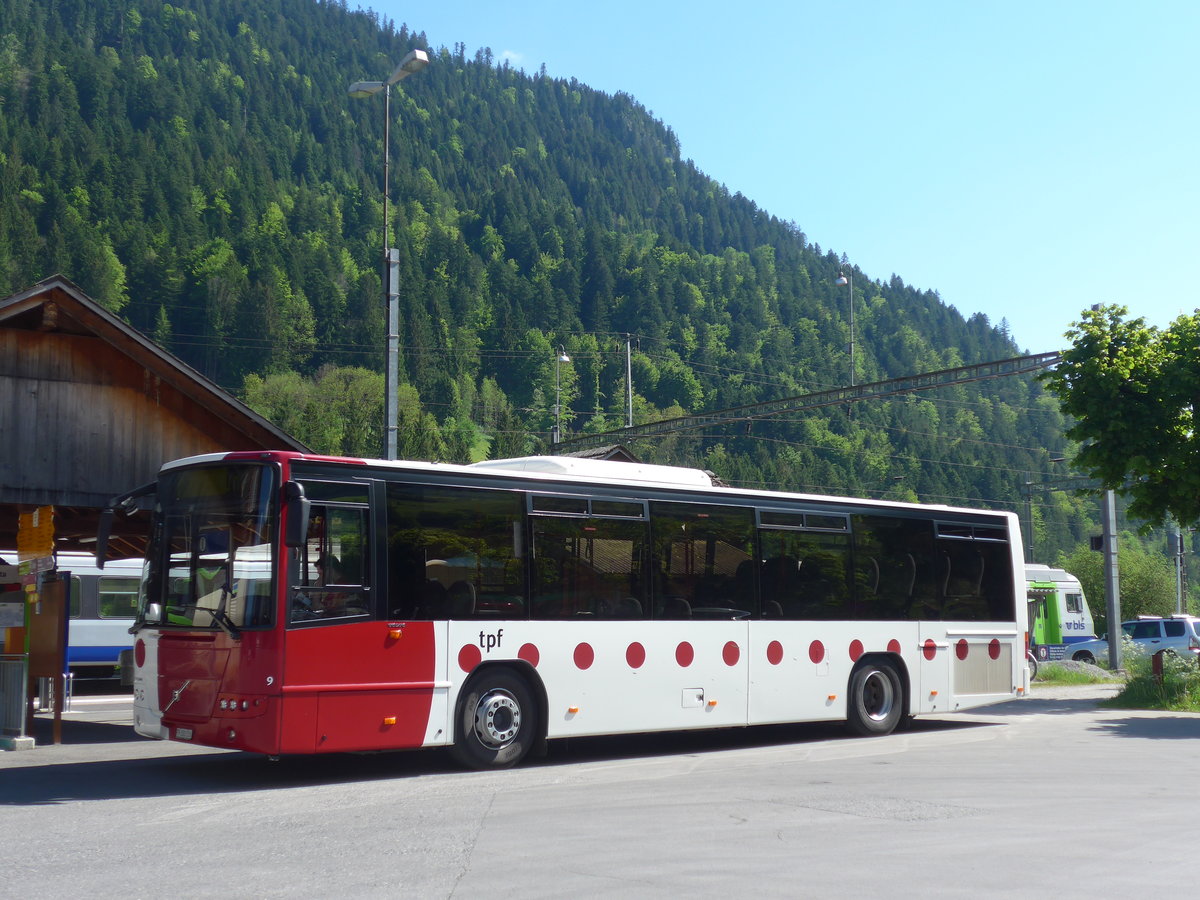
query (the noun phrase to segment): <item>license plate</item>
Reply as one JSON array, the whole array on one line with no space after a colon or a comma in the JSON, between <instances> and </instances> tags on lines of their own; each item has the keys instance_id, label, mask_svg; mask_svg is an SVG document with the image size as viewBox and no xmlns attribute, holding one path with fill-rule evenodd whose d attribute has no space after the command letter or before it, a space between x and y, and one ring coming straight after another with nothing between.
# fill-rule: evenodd
<instances>
[{"instance_id":1,"label":"license plate","mask_svg":"<svg viewBox=\"0 0 1200 900\"><path fill-rule=\"evenodd\" d=\"M189 728L177 728L175 734L176 740L190 740L193 736L193 730Z\"/></svg>"}]
</instances>

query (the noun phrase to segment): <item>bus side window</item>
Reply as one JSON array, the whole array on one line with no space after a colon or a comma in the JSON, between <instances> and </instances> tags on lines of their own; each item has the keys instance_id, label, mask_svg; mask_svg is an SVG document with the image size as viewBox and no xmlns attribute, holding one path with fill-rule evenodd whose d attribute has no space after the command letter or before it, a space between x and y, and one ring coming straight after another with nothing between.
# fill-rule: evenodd
<instances>
[{"instance_id":1,"label":"bus side window","mask_svg":"<svg viewBox=\"0 0 1200 900\"><path fill-rule=\"evenodd\" d=\"M345 621L370 613L366 580L367 508L334 506L312 503L308 537L301 550L299 581L292 589L291 617L293 622L322 622Z\"/></svg>"},{"instance_id":2,"label":"bus side window","mask_svg":"<svg viewBox=\"0 0 1200 900\"><path fill-rule=\"evenodd\" d=\"M780 611L774 615L785 619L825 620L848 617L849 613L849 535L834 535L804 532L764 530L760 536L765 561L763 565L763 589L764 610L773 614L775 607L765 604L778 604Z\"/></svg>"},{"instance_id":3,"label":"bus side window","mask_svg":"<svg viewBox=\"0 0 1200 900\"><path fill-rule=\"evenodd\" d=\"M98 611L101 618L127 618L135 615L139 582L139 578L111 576L101 576L99 580Z\"/></svg>"},{"instance_id":4,"label":"bus side window","mask_svg":"<svg viewBox=\"0 0 1200 900\"><path fill-rule=\"evenodd\" d=\"M753 592L753 562L755 551L755 520L752 508L651 501L652 565L654 584L652 614L655 619L741 619L757 614Z\"/></svg>"},{"instance_id":5,"label":"bus side window","mask_svg":"<svg viewBox=\"0 0 1200 900\"><path fill-rule=\"evenodd\" d=\"M387 484L387 611L390 618L418 620L525 618L524 572L519 535L522 520L520 495L516 492L402 483Z\"/></svg>"}]
</instances>

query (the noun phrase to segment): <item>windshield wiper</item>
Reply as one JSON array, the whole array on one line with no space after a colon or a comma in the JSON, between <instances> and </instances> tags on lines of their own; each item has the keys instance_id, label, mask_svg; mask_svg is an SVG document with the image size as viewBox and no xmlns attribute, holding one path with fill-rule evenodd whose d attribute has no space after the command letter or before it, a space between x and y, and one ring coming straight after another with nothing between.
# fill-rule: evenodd
<instances>
[{"instance_id":1,"label":"windshield wiper","mask_svg":"<svg viewBox=\"0 0 1200 900\"><path fill-rule=\"evenodd\" d=\"M236 595L236 589L230 583L230 572L232 568L232 561L230 561L225 574L225 581L221 587L221 596L216 610L210 612L215 622L235 640L240 640L240 631L230 618L226 612L227 601Z\"/></svg>"},{"instance_id":2,"label":"windshield wiper","mask_svg":"<svg viewBox=\"0 0 1200 900\"><path fill-rule=\"evenodd\" d=\"M240 640L240 630L234 623L222 607L219 607L215 609L197 606L195 610L200 611L208 612L215 623L219 626L231 637L236 640Z\"/></svg>"}]
</instances>

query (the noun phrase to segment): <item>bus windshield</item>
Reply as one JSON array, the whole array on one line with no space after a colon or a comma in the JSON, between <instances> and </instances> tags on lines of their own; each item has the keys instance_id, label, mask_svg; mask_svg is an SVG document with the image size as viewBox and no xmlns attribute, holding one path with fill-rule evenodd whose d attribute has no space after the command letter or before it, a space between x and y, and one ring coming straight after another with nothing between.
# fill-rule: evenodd
<instances>
[{"instance_id":1,"label":"bus windshield","mask_svg":"<svg viewBox=\"0 0 1200 900\"><path fill-rule=\"evenodd\" d=\"M276 517L274 468L256 464L220 464L164 472L158 486L156 518L147 563L139 622L147 624L223 630L236 637L242 628L270 627L274 620L272 539Z\"/></svg>"}]
</instances>

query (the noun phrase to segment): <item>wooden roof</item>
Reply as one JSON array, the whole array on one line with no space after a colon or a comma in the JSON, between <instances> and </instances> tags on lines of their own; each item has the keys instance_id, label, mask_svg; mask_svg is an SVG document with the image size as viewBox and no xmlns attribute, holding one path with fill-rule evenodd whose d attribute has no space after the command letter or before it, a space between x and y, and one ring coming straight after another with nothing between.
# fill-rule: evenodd
<instances>
[{"instance_id":1,"label":"wooden roof","mask_svg":"<svg viewBox=\"0 0 1200 900\"><path fill-rule=\"evenodd\" d=\"M98 512L112 497L152 480L162 462L188 455L225 450L290 449L305 452L309 449L95 302L69 280L55 276L0 301L0 547L14 547L18 510L35 506L55 506L57 549L90 549ZM117 517L113 555L128 555L138 540L125 544Z\"/></svg>"}]
</instances>

